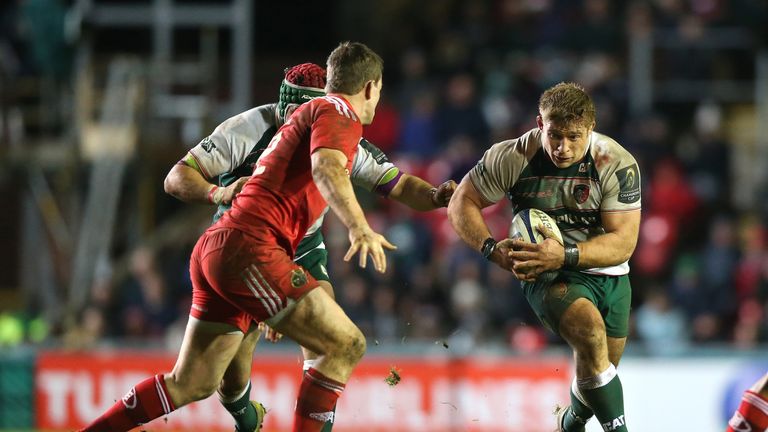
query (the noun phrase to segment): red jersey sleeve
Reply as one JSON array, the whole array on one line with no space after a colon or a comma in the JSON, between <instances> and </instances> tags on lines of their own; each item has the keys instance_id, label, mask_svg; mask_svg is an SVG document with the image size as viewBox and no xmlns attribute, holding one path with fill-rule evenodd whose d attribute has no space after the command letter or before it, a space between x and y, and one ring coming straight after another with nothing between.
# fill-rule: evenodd
<instances>
[{"instance_id":1,"label":"red jersey sleeve","mask_svg":"<svg viewBox=\"0 0 768 432\"><path fill-rule=\"evenodd\" d=\"M322 98L326 103L318 104L311 130L310 154L315 152L319 148L329 148L342 151L351 160L358 143L362 134L362 126L356 114L345 100L340 97L330 95Z\"/></svg>"}]
</instances>

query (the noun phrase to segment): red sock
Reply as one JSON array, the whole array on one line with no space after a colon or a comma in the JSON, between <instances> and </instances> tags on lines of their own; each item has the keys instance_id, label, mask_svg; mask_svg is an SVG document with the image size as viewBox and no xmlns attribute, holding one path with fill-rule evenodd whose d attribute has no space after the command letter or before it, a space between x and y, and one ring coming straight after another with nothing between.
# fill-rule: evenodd
<instances>
[{"instance_id":1,"label":"red sock","mask_svg":"<svg viewBox=\"0 0 768 432\"><path fill-rule=\"evenodd\" d=\"M333 420L335 403L346 385L326 377L312 367L304 374L297 401L293 432L320 432L326 421Z\"/></svg>"},{"instance_id":2,"label":"red sock","mask_svg":"<svg viewBox=\"0 0 768 432\"><path fill-rule=\"evenodd\" d=\"M125 396L89 425L79 432L119 432L127 431L161 416L172 412L175 408L169 397L163 374L159 374L141 382L129 391Z\"/></svg>"},{"instance_id":3,"label":"red sock","mask_svg":"<svg viewBox=\"0 0 768 432\"><path fill-rule=\"evenodd\" d=\"M768 400L751 391L745 391L741 404L738 409L730 420L726 432L736 432L747 431L762 432L768 430Z\"/></svg>"}]
</instances>

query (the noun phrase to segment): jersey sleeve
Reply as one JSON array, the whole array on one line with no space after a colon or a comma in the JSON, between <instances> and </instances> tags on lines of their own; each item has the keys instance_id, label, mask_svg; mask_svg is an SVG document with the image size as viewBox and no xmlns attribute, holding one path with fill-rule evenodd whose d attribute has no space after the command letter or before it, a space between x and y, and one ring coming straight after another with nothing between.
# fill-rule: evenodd
<instances>
[{"instance_id":1,"label":"jersey sleeve","mask_svg":"<svg viewBox=\"0 0 768 432\"><path fill-rule=\"evenodd\" d=\"M625 211L641 209L641 180L639 168L635 159L626 150L622 149L616 153L618 153L616 161L607 172L603 182L603 199L600 207L601 211Z\"/></svg>"},{"instance_id":2,"label":"jersey sleeve","mask_svg":"<svg viewBox=\"0 0 768 432\"><path fill-rule=\"evenodd\" d=\"M351 179L354 184L363 188L368 191L374 191L386 197L395 186L400 177L400 171L394 164L390 162L386 154L373 144L362 137L358 144L358 148L354 158L351 174Z\"/></svg>"},{"instance_id":3,"label":"jersey sleeve","mask_svg":"<svg viewBox=\"0 0 768 432\"><path fill-rule=\"evenodd\" d=\"M232 161L232 153L227 141L224 136L215 133L205 138L188 152L188 158L191 157L196 165L196 167L206 178L210 180L223 173L228 172L233 168Z\"/></svg>"},{"instance_id":4,"label":"jersey sleeve","mask_svg":"<svg viewBox=\"0 0 768 432\"><path fill-rule=\"evenodd\" d=\"M515 141L505 141L496 144L486 151L478 163L469 172L469 177L477 191L488 201L492 203L496 203L502 199L513 184L514 172L517 165L514 159L515 153L513 147Z\"/></svg>"},{"instance_id":5,"label":"jersey sleeve","mask_svg":"<svg viewBox=\"0 0 768 432\"><path fill-rule=\"evenodd\" d=\"M321 148L328 148L341 151L349 158L355 152L359 140L362 134L362 126L355 113L343 102L334 97L339 102L327 102L324 97L315 109L311 129L310 154Z\"/></svg>"}]
</instances>

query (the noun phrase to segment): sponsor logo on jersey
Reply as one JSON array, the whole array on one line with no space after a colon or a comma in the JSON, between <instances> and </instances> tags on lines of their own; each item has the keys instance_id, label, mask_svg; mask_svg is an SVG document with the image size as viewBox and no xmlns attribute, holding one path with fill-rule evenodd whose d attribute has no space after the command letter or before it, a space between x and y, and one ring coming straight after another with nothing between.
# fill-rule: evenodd
<instances>
[{"instance_id":1,"label":"sponsor logo on jersey","mask_svg":"<svg viewBox=\"0 0 768 432\"><path fill-rule=\"evenodd\" d=\"M588 162L584 163L580 163L578 170L578 172L583 173L587 172L591 165L591 162Z\"/></svg>"},{"instance_id":2,"label":"sponsor logo on jersey","mask_svg":"<svg viewBox=\"0 0 768 432\"><path fill-rule=\"evenodd\" d=\"M586 202L589 196L590 190L590 186L586 184L578 184L574 186L573 195L575 199L578 204L582 204Z\"/></svg>"},{"instance_id":3,"label":"sponsor logo on jersey","mask_svg":"<svg viewBox=\"0 0 768 432\"><path fill-rule=\"evenodd\" d=\"M640 198L641 195L640 190L640 179L637 164L632 165L621 169L615 173L619 182L620 188L618 199L619 202L627 204L637 202Z\"/></svg>"},{"instance_id":4,"label":"sponsor logo on jersey","mask_svg":"<svg viewBox=\"0 0 768 432\"><path fill-rule=\"evenodd\" d=\"M292 287L297 288L307 283L307 278L305 273L300 269L294 269L291 273L291 283Z\"/></svg>"},{"instance_id":5,"label":"sponsor logo on jersey","mask_svg":"<svg viewBox=\"0 0 768 432\"><path fill-rule=\"evenodd\" d=\"M123 396L122 401L123 405L128 409L132 409L136 408L137 404L137 398L135 392L135 387L133 387L127 394Z\"/></svg>"},{"instance_id":6,"label":"sponsor logo on jersey","mask_svg":"<svg viewBox=\"0 0 768 432\"><path fill-rule=\"evenodd\" d=\"M215 143L213 141L210 137L207 137L201 141L200 144L203 149L204 150L208 153L211 153L213 149L217 148L216 147Z\"/></svg>"}]
</instances>

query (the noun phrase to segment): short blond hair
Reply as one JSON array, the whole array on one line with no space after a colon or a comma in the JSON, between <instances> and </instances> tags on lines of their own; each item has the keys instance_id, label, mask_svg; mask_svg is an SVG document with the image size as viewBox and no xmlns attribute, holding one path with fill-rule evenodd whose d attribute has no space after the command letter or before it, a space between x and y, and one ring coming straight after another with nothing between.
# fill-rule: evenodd
<instances>
[{"instance_id":1,"label":"short blond hair","mask_svg":"<svg viewBox=\"0 0 768 432\"><path fill-rule=\"evenodd\" d=\"M571 82L562 82L542 92L539 102L539 112L542 116L553 122L567 124L577 123L590 127L595 123L596 117L596 110L592 99L581 85Z\"/></svg>"}]
</instances>

